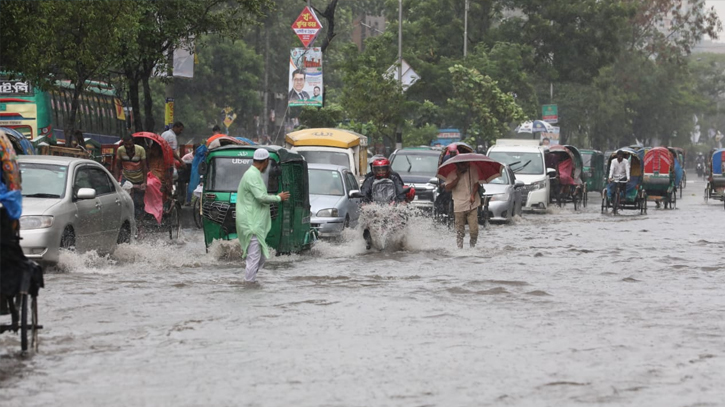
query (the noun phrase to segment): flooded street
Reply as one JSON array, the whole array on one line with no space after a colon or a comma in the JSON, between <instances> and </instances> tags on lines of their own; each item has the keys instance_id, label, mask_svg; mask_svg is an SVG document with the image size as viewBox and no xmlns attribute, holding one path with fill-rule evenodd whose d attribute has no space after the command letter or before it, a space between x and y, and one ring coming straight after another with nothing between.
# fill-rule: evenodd
<instances>
[{"instance_id":1,"label":"flooded street","mask_svg":"<svg viewBox=\"0 0 725 407\"><path fill-rule=\"evenodd\" d=\"M205 253L201 231L185 230L182 243L148 242L122 247L109 258L88 254L63 256L61 271L48 274L40 298L41 352L24 359L17 355L17 336L0 335L0 404L10 407L55 406L415 406L528 405L715 406L725 402L725 308L723 255L725 240L720 226L725 215L721 202L702 203L703 182L690 182L675 210L656 210L651 202L647 216L631 210L618 217L600 214L599 194L590 194L588 208L575 214L572 205L543 214L526 214L511 225L495 225L482 231L477 249L456 250L454 233L419 219L411 224L406 252L366 253L361 233L350 231L343 242L320 242L310 254L272 258L259 274L260 288L242 286L243 269L233 244L220 245Z\"/></svg>"}]
</instances>

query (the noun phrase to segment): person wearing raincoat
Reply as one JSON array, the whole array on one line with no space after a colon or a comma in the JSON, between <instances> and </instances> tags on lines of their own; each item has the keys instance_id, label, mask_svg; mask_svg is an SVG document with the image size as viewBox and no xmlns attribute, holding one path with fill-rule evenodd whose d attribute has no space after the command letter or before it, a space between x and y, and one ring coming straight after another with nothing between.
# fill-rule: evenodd
<instances>
[{"instance_id":1,"label":"person wearing raincoat","mask_svg":"<svg viewBox=\"0 0 725 407\"><path fill-rule=\"evenodd\" d=\"M271 195L267 193L267 189L261 174L266 170L269 164L269 152L261 147L254 152L253 165L246 171L241 180L237 192L236 215L236 226L238 236L246 263L245 282L256 283L256 275L269 256L269 249L265 239L271 228L270 204L287 200L290 196L289 192L282 192L277 195Z\"/></svg>"}]
</instances>

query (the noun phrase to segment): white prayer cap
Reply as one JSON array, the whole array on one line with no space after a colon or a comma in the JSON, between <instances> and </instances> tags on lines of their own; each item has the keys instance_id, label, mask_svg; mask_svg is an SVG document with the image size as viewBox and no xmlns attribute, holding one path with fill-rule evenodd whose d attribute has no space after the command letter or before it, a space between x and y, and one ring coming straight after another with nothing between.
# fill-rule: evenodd
<instances>
[{"instance_id":1,"label":"white prayer cap","mask_svg":"<svg viewBox=\"0 0 725 407\"><path fill-rule=\"evenodd\" d=\"M266 149L262 148L258 148L260 149L255 150L253 158L256 161L263 161L269 158L269 153Z\"/></svg>"}]
</instances>

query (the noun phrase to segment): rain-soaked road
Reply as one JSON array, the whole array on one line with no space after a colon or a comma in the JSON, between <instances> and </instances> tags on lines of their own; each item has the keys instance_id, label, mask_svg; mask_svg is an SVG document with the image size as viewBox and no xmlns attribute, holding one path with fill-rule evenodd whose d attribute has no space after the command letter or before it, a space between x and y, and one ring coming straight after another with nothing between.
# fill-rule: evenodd
<instances>
[{"instance_id":1,"label":"rain-soaked road","mask_svg":"<svg viewBox=\"0 0 725 407\"><path fill-rule=\"evenodd\" d=\"M571 206L545 215L526 215L513 225L492 227L484 232L480 248L456 251L453 233L419 223L413 224L408 251L395 253L365 253L362 240L351 234L347 243L322 243L307 255L273 258L260 276L261 289L242 287L239 260L219 258L223 246L206 255L198 231L186 231L183 244L147 243L121 248L109 259L86 254L64 257L64 273L49 273L41 299L42 313L41 353L24 359L17 356L17 338L0 334L0 406L478 406L487 405L538 406L579 405L654 406L725 406L725 288L723 206L702 203L703 182L690 183L675 211L651 209L645 217L627 211L624 216L601 215L595 193L584 213L574 213Z\"/></svg>"}]
</instances>

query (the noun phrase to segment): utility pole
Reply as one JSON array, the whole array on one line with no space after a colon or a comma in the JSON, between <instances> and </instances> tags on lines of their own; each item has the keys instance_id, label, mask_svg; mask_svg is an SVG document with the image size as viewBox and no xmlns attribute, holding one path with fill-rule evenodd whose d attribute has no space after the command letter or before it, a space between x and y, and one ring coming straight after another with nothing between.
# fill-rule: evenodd
<instances>
[{"instance_id":1,"label":"utility pole","mask_svg":"<svg viewBox=\"0 0 725 407\"><path fill-rule=\"evenodd\" d=\"M402 27L402 0L399 0L399 13L398 36L398 81L401 92L402 92ZM402 127L400 123L396 126L396 149L402 149Z\"/></svg>"},{"instance_id":2,"label":"utility pole","mask_svg":"<svg viewBox=\"0 0 725 407\"><path fill-rule=\"evenodd\" d=\"M264 88L263 105L264 103L262 118L262 127L261 134L259 134L260 138L268 135L269 129L269 95L270 91L269 86L269 79L270 63L269 59L270 49L270 37L269 33L270 29L270 15L265 22L265 38L264 59L265 57Z\"/></svg>"},{"instance_id":3,"label":"utility pole","mask_svg":"<svg viewBox=\"0 0 725 407\"><path fill-rule=\"evenodd\" d=\"M174 61L174 49L170 47L168 51L167 62L167 82L165 88L165 125L173 126L174 121L174 80L175 80L173 75L174 67L173 65ZM153 132L154 129L143 128L146 131Z\"/></svg>"},{"instance_id":4,"label":"utility pole","mask_svg":"<svg viewBox=\"0 0 725 407\"><path fill-rule=\"evenodd\" d=\"M466 58L467 54L467 45L468 23L468 15L470 3L470 0L465 0L464 26L464 34L463 55L464 59Z\"/></svg>"}]
</instances>

